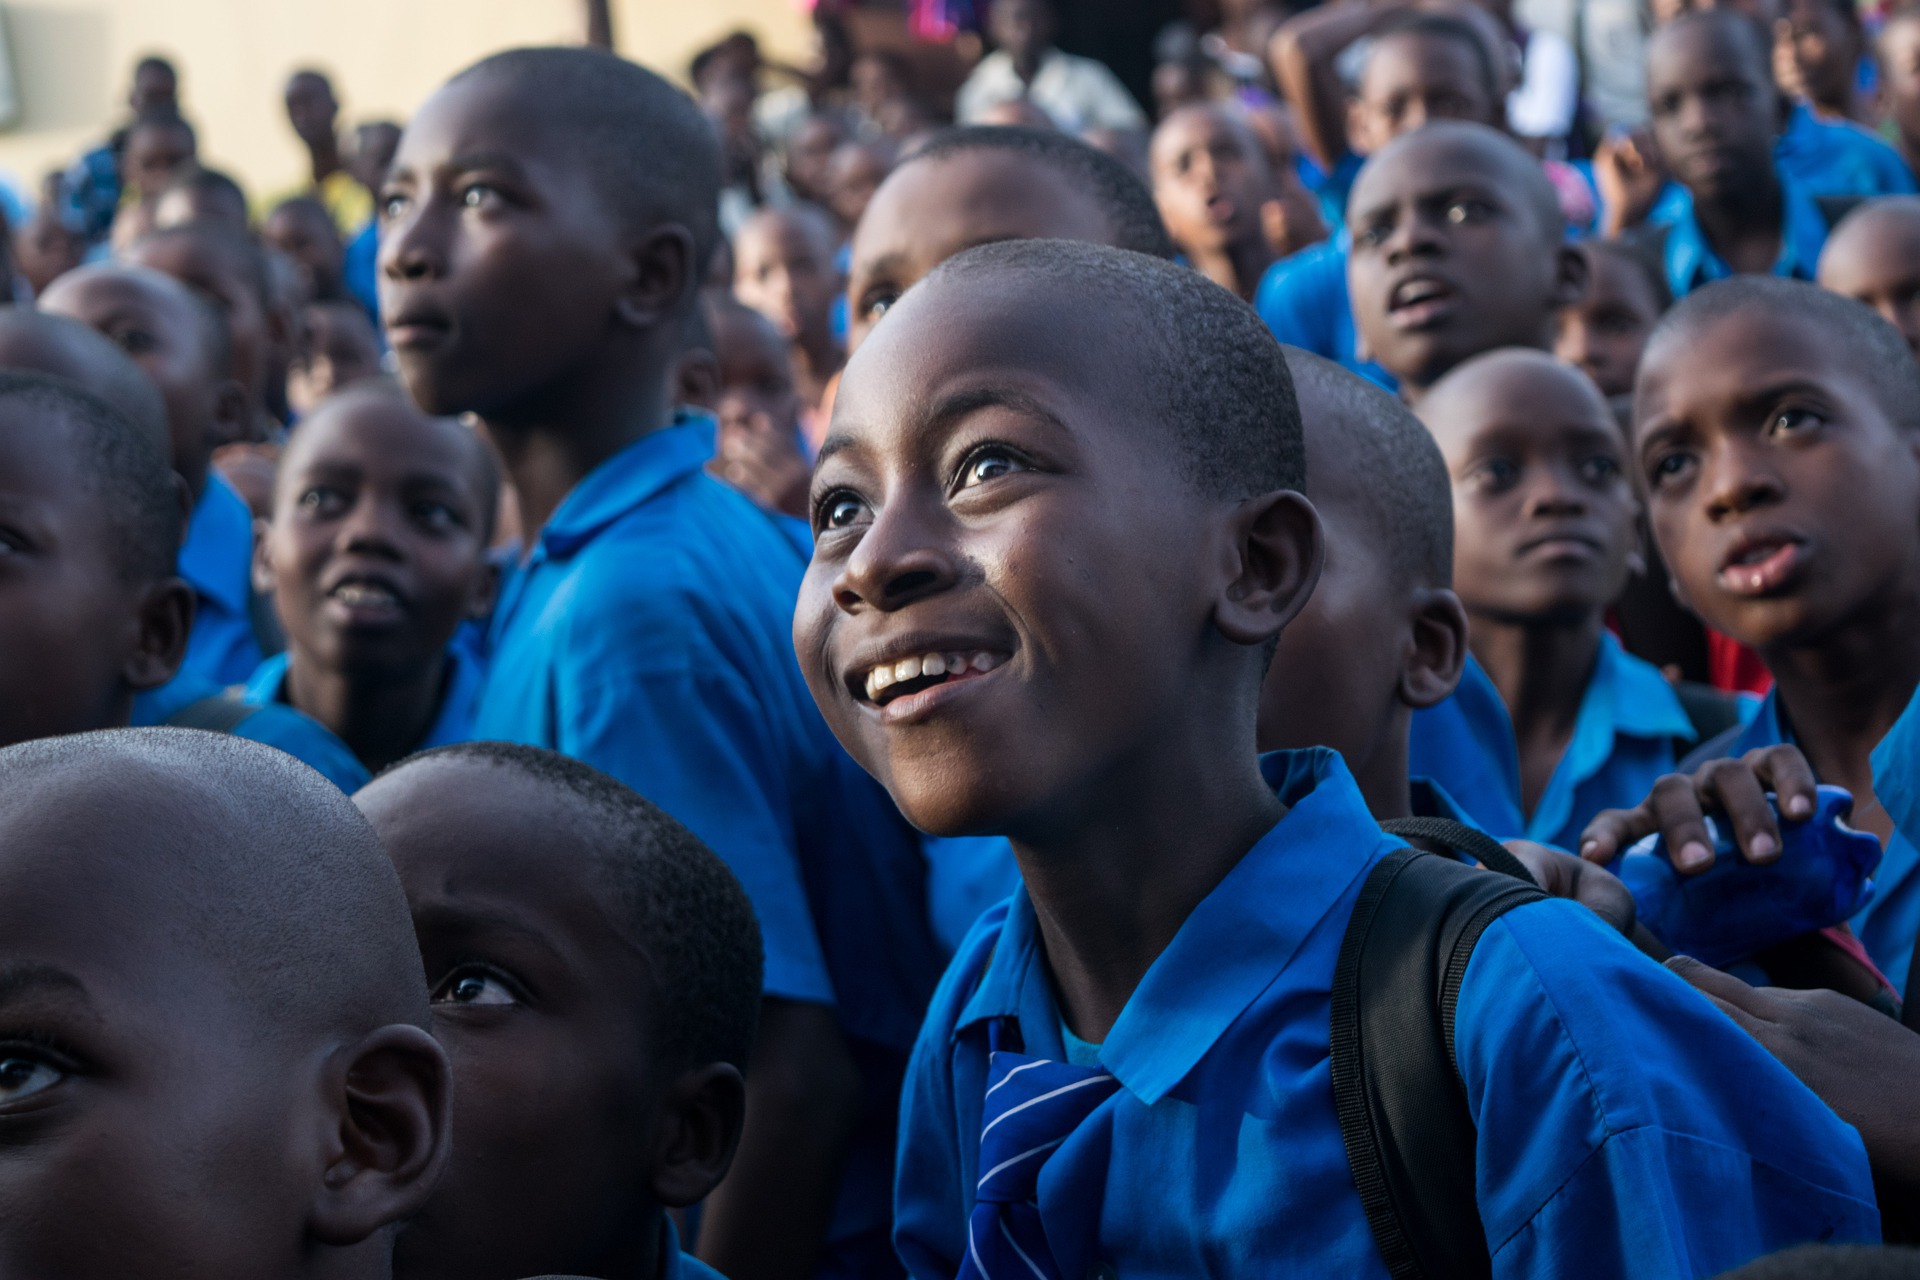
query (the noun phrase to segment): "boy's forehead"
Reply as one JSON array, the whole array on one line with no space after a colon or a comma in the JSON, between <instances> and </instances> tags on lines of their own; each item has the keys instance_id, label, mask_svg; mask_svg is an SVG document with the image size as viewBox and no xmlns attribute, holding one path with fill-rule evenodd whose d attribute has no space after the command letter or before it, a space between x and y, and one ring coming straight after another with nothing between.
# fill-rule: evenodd
<instances>
[{"instance_id":1,"label":"boy's forehead","mask_svg":"<svg viewBox=\"0 0 1920 1280\"><path fill-rule=\"evenodd\" d=\"M1438 195L1463 186L1473 186L1505 203L1512 167L1507 158L1495 153L1492 147L1471 139L1424 137L1415 134L1365 167L1356 181L1350 200L1354 209L1363 213L1371 208Z\"/></svg>"},{"instance_id":2,"label":"boy's forehead","mask_svg":"<svg viewBox=\"0 0 1920 1280\"><path fill-rule=\"evenodd\" d=\"M997 240L1054 238L1107 242L1114 233L1097 201L1049 165L1020 153L994 148L977 148L912 162L897 169L882 186L855 236L855 262L867 262L887 252L922 258L938 250L937 261L974 245Z\"/></svg>"},{"instance_id":3,"label":"boy's forehead","mask_svg":"<svg viewBox=\"0 0 1920 1280\"><path fill-rule=\"evenodd\" d=\"M456 78L434 93L403 129L394 159L396 169L429 167L455 159L472 158L516 164L532 170L543 167L542 161L574 140L570 132L516 76L481 71Z\"/></svg>"},{"instance_id":4,"label":"boy's forehead","mask_svg":"<svg viewBox=\"0 0 1920 1280\"><path fill-rule=\"evenodd\" d=\"M1420 415L1443 445L1459 442L1491 426L1536 428L1542 432L1578 425L1596 427L1612 435L1615 430L1612 414L1583 374L1541 353L1524 355L1515 352L1472 361L1436 383L1422 400Z\"/></svg>"},{"instance_id":5,"label":"boy's forehead","mask_svg":"<svg viewBox=\"0 0 1920 1280\"><path fill-rule=\"evenodd\" d=\"M1685 19L1658 32L1648 52L1647 70L1650 93L1662 87L1682 86L1706 79L1733 76L1758 81L1770 76L1758 35L1744 36L1735 24L1752 21L1735 11L1715 10L1696 18Z\"/></svg>"}]
</instances>

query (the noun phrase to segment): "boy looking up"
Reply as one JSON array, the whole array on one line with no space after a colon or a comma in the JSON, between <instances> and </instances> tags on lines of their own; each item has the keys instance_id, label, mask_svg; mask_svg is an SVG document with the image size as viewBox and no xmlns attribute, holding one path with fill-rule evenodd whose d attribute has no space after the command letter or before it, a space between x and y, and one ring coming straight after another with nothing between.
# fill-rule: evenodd
<instances>
[{"instance_id":1,"label":"boy looking up","mask_svg":"<svg viewBox=\"0 0 1920 1280\"><path fill-rule=\"evenodd\" d=\"M1870 754L1920 686L1920 544L1912 535L1920 516L1920 370L1898 332L1859 302L1797 282L1745 277L1712 286L1675 306L1650 339L1636 391L1632 451L1647 488L1650 524L1679 596L1707 625L1759 651L1775 685L1748 726L1701 749L1701 757L1741 756L1781 742L1798 746L1818 780L1846 788L1854 796L1852 823L1879 836L1886 851L1874 875L1877 893L1850 923L1881 972L1904 991L1920 923L1920 853L1897 832L1874 796ZM1673 799L1667 782L1623 822L1608 821L1589 831L1581 855L1605 862ZM1681 867L1702 865L1711 855L1696 835L1671 841Z\"/></svg>"},{"instance_id":2,"label":"boy looking up","mask_svg":"<svg viewBox=\"0 0 1920 1280\"><path fill-rule=\"evenodd\" d=\"M501 451L517 494L529 549L496 610L475 735L547 746L588 762L646 794L727 860L753 898L768 948L760 1038L747 1074L750 1119L731 1175L705 1203L697 1254L736 1279L811 1274L817 1258L848 1267L885 1254L896 1085L939 961L926 921L919 845L889 802L835 745L801 685L789 628L802 562L787 534L746 499L703 472L714 450L710 420L671 413L673 375L714 243L720 160L710 128L690 99L652 74L603 52L560 48L510 51L475 65L432 96L408 126L382 195L382 314L409 393L430 414L476 413Z\"/></svg>"},{"instance_id":3,"label":"boy looking up","mask_svg":"<svg viewBox=\"0 0 1920 1280\"><path fill-rule=\"evenodd\" d=\"M473 655L451 641L464 622L485 617L493 596L495 573L487 557L500 484L487 444L454 420L424 416L395 389L376 387L343 392L330 400L292 434L280 461L273 517L256 548L255 573L259 593L270 596L287 639L287 651L266 660L247 682L246 698L262 704L284 702L303 711L337 735L372 774L416 750L467 739L483 674Z\"/></svg>"},{"instance_id":4,"label":"boy looking up","mask_svg":"<svg viewBox=\"0 0 1920 1280\"><path fill-rule=\"evenodd\" d=\"M1043 1250L1054 1274L1385 1274L1352 1183L1328 1088L1329 993L1339 938L1369 866L1392 849L1332 752L1255 756L1257 705L1272 646L1311 593L1323 553L1318 518L1302 496L1302 428L1282 353L1247 306L1181 267L1088 244L1018 242L985 246L953 259L906 296L851 360L813 486L815 553L794 623L811 690L837 732L923 830L1010 836L1025 886L976 927L943 981L916 1050L903 1107L896 1244L916 1277L1010 1273ZM1454 1052L1477 1127L1478 1200L1495 1276L1550 1275L1569 1256L1616 1274L1693 1276L1804 1237L1871 1238L1879 1228L1859 1139L1743 1036L1580 906L1543 900L1501 916L1482 937L1461 993ZM1749 1085L1781 1104L1759 1123ZM1071 1092L1075 1099L1041 1111L1022 1102Z\"/></svg>"},{"instance_id":5,"label":"boy looking up","mask_svg":"<svg viewBox=\"0 0 1920 1280\"><path fill-rule=\"evenodd\" d=\"M1275 255L1263 228L1262 205L1276 194L1262 146L1250 127L1226 106L1207 104L1183 107L1164 120L1154 132L1148 155L1155 200L1172 239L1195 269L1244 298L1250 298Z\"/></svg>"},{"instance_id":6,"label":"boy looking up","mask_svg":"<svg viewBox=\"0 0 1920 1280\"><path fill-rule=\"evenodd\" d=\"M1487 353L1462 364L1433 387L1421 404L1421 417L1442 448L1452 480L1455 542L1453 583L1470 617L1472 652L1500 697L1471 728L1478 750L1452 753L1459 765L1437 777L1443 787L1479 794L1495 761L1506 785L1505 803L1473 813L1490 831L1572 849L1590 819L1604 809L1636 804L1675 764L1675 742L1690 743L1697 736L1674 690L1657 668L1626 653L1605 627L1605 615L1639 561L1639 504L1626 469L1625 445L1612 411L1586 376L1541 352L1507 350Z\"/></svg>"},{"instance_id":7,"label":"boy looking up","mask_svg":"<svg viewBox=\"0 0 1920 1280\"><path fill-rule=\"evenodd\" d=\"M179 572L195 590L195 617L184 670L221 686L243 680L261 660L249 580L252 551L252 517L243 499L209 466L213 449L242 437L247 427L247 397L229 371L227 331L212 304L172 277L145 267L103 262L86 266L62 277L40 301L41 310L85 323L117 343L158 386L166 407L172 465L185 482L193 509L179 557Z\"/></svg>"},{"instance_id":8,"label":"boy looking up","mask_svg":"<svg viewBox=\"0 0 1920 1280\"><path fill-rule=\"evenodd\" d=\"M1920 197L1885 197L1864 203L1837 223L1818 260L1817 281L1820 287L1865 303L1902 333L1910 348L1920 357Z\"/></svg>"},{"instance_id":9,"label":"boy looking up","mask_svg":"<svg viewBox=\"0 0 1920 1280\"><path fill-rule=\"evenodd\" d=\"M0 1049L0 1273L60 1280L109 1275L144 1280L190 1275L208 1280L386 1280L398 1225L424 1205L450 1154L448 1057L431 1036L422 970L399 883L374 834L346 798L306 767L262 745L189 730L136 730L71 736L0 749L0 972L7 973L5 1049Z\"/></svg>"},{"instance_id":10,"label":"boy looking up","mask_svg":"<svg viewBox=\"0 0 1920 1280\"><path fill-rule=\"evenodd\" d=\"M764 210L750 217L733 238L735 297L772 320L788 343L795 376L804 403L817 408L825 388L844 361L844 353L834 335L832 317L834 302L844 284L835 265L835 237L825 214L808 206Z\"/></svg>"},{"instance_id":11,"label":"boy looking up","mask_svg":"<svg viewBox=\"0 0 1920 1280\"><path fill-rule=\"evenodd\" d=\"M1444 120L1395 139L1371 158L1354 183L1350 208L1351 253L1346 271L1361 344L1397 382L1403 398L1416 407L1428 387L1467 358L1502 346L1550 348L1558 312L1581 297L1586 283L1585 259L1563 239L1563 220L1553 188L1537 161L1509 137L1482 125Z\"/></svg>"},{"instance_id":12,"label":"boy looking up","mask_svg":"<svg viewBox=\"0 0 1920 1280\"><path fill-rule=\"evenodd\" d=\"M721 1181L739 1138L761 978L761 949L751 903L724 863L680 825L620 783L572 759L535 747L479 742L429 751L393 768L354 797L392 857L408 896L432 994L435 1032L452 1060L454 1153L446 1178L396 1244L395 1280L506 1280L548 1271L643 1280L711 1280L717 1273L682 1254L667 1209L692 1206Z\"/></svg>"}]
</instances>

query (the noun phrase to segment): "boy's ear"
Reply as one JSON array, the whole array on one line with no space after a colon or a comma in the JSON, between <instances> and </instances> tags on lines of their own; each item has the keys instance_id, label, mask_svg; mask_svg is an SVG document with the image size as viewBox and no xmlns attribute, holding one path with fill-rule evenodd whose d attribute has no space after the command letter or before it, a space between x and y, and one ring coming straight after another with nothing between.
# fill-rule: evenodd
<instances>
[{"instance_id":1,"label":"boy's ear","mask_svg":"<svg viewBox=\"0 0 1920 1280\"><path fill-rule=\"evenodd\" d=\"M381 1028L329 1057L323 1103L328 1109L324 1142L325 1164L309 1210L308 1233L323 1245L349 1247L418 1212L434 1190L447 1162L451 1143L450 1068L444 1050L423 1028L396 1023Z\"/></svg>"},{"instance_id":2,"label":"boy's ear","mask_svg":"<svg viewBox=\"0 0 1920 1280\"><path fill-rule=\"evenodd\" d=\"M738 1068L722 1061L685 1071L669 1085L662 1107L659 1141L651 1186L657 1200L668 1207L685 1207L700 1201L718 1185L729 1169L742 1133L746 1098L744 1080Z\"/></svg>"},{"instance_id":3,"label":"boy's ear","mask_svg":"<svg viewBox=\"0 0 1920 1280\"><path fill-rule=\"evenodd\" d=\"M1294 491L1276 491L1242 502L1232 515L1231 549L1235 559L1227 588L1214 610L1214 623L1229 640L1246 646L1273 641L1304 606L1320 576L1324 557L1324 537L1319 515L1305 497Z\"/></svg>"},{"instance_id":4,"label":"boy's ear","mask_svg":"<svg viewBox=\"0 0 1920 1280\"><path fill-rule=\"evenodd\" d=\"M1418 711L1438 704L1451 695L1461 679L1468 653L1469 622L1462 603L1452 589L1424 588L1416 591L1411 616L1411 643L1401 675L1398 691L1401 702Z\"/></svg>"},{"instance_id":5,"label":"boy's ear","mask_svg":"<svg viewBox=\"0 0 1920 1280\"><path fill-rule=\"evenodd\" d=\"M251 584L254 595L271 598L275 592L277 584L267 552L267 541L271 528L271 522L257 517L253 522L253 536L251 574Z\"/></svg>"},{"instance_id":6,"label":"boy's ear","mask_svg":"<svg viewBox=\"0 0 1920 1280\"><path fill-rule=\"evenodd\" d=\"M629 281L615 305L621 322L633 329L651 329L676 311L699 283L694 276L694 242L692 234L685 226L669 223L651 228L631 246Z\"/></svg>"},{"instance_id":7,"label":"boy's ear","mask_svg":"<svg viewBox=\"0 0 1920 1280\"><path fill-rule=\"evenodd\" d=\"M1587 258L1572 245L1561 243L1555 247L1555 267L1552 297L1554 311L1579 303L1588 291L1590 274Z\"/></svg>"},{"instance_id":8,"label":"boy's ear","mask_svg":"<svg viewBox=\"0 0 1920 1280\"><path fill-rule=\"evenodd\" d=\"M192 589L181 578L169 576L155 583L143 592L138 605L138 626L135 649L123 670L123 679L137 693L159 687L174 677L184 660L195 612L195 599Z\"/></svg>"}]
</instances>

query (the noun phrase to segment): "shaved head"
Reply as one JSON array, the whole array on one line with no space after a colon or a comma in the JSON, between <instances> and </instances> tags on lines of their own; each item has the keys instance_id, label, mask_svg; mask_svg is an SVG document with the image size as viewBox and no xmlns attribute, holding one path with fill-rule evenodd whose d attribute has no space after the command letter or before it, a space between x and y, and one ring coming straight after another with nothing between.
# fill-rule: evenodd
<instances>
[{"instance_id":1,"label":"shaved head","mask_svg":"<svg viewBox=\"0 0 1920 1280\"><path fill-rule=\"evenodd\" d=\"M110 339L77 320L17 306L0 308L0 368L23 370L59 377L81 386L120 412L130 423L165 449L169 438L165 404L154 382Z\"/></svg>"},{"instance_id":2,"label":"shaved head","mask_svg":"<svg viewBox=\"0 0 1920 1280\"><path fill-rule=\"evenodd\" d=\"M1371 156L1354 182L1349 207L1362 208L1364 199L1391 185L1410 160L1432 160L1452 170L1475 173L1486 178L1524 202L1543 241L1558 246L1566 229L1557 194L1540 161L1505 133L1483 124L1456 120L1440 120L1399 136Z\"/></svg>"}]
</instances>

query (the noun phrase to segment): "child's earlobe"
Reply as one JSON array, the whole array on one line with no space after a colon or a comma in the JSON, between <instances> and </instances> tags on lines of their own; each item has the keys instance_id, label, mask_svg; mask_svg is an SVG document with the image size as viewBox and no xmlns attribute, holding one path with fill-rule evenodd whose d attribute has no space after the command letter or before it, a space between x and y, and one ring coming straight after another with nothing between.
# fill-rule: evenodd
<instances>
[{"instance_id":1,"label":"child's earlobe","mask_svg":"<svg viewBox=\"0 0 1920 1280\"><path fill-rule=\"evenodd\" d=\"M252 589L257 596L272 597L276 588L276 583L267 549L268 536L271 530L271 522L257 518L253 522L253 545L250 578Z\"/></svg>"},{"instance_id":2,"label":"child's earlobe","mask_svg":"<svg viewBox=\"0 0 1920 1280\"><path fill-rule=\"evenodd\" d=\"M685 1207L703 1199L724 1179L737 1149L744 1122L746 1094L743 1074L730 1063L716 1062L686 1071L670 1085L662 1109L659 1152L656 1157L652 1187L657 1200L670 1207Z\"/></svg>"},{"instance_id":3,"label":"child's earlobe","mask_svg":"<svg viewBox=\"0 0 1920 1280\"><path fill-rule=\"evenodd\" d=\"M1411 621L1411 641L1399 688L1401 700L1414 710L1432 707L1452 695L1464 672L1468 651L1469 623L1464 607L1452 589L1432 588L1417 591Z\"/></svg>"},{"instance_id":4,"label":"child's earlobe","mask_svg":"<svg viewBox=\"0 0 1920 1280\"><path fill-rule=\"evenodd\" d=\"M1264 644L1274 639L1305 605L1319 579L1324 558L1324 534L1318 514L1304 495L1291 491L1277 491L1244 501L1234 514L1233 534L1238 569L1215 609L1215 624L1232 642L1247 645Z\"/></svg>"},{"instance_id":5,"label":"child's earlobe","mask_svg":"<svg viewBox=\"0 0 1920 1280\"><path fill-rule=\"evenodd\" d=\"M140 605L138 642L123 672L126 683L138 693L156 688L173 678L184 660L194 614L193 590L181 579L173 576L157 584L147 592Z\"/></svg>"},{"instance_id":6,"label":"child's earlobe","mask_svg":"<svg viewBox=\"0 0 1920 1280\"><path fill-rule=\"evenodd\" d=\"M332 1106L324 1164L309 1213L309 1233L322 1244L350 1247L420 1211L435 1189L451 1151L451 1074L445 1052L427 1031L409 1024L385 1026L337 1053L327 1063L326 1101Z\"/></svg>"}]
</instances>

